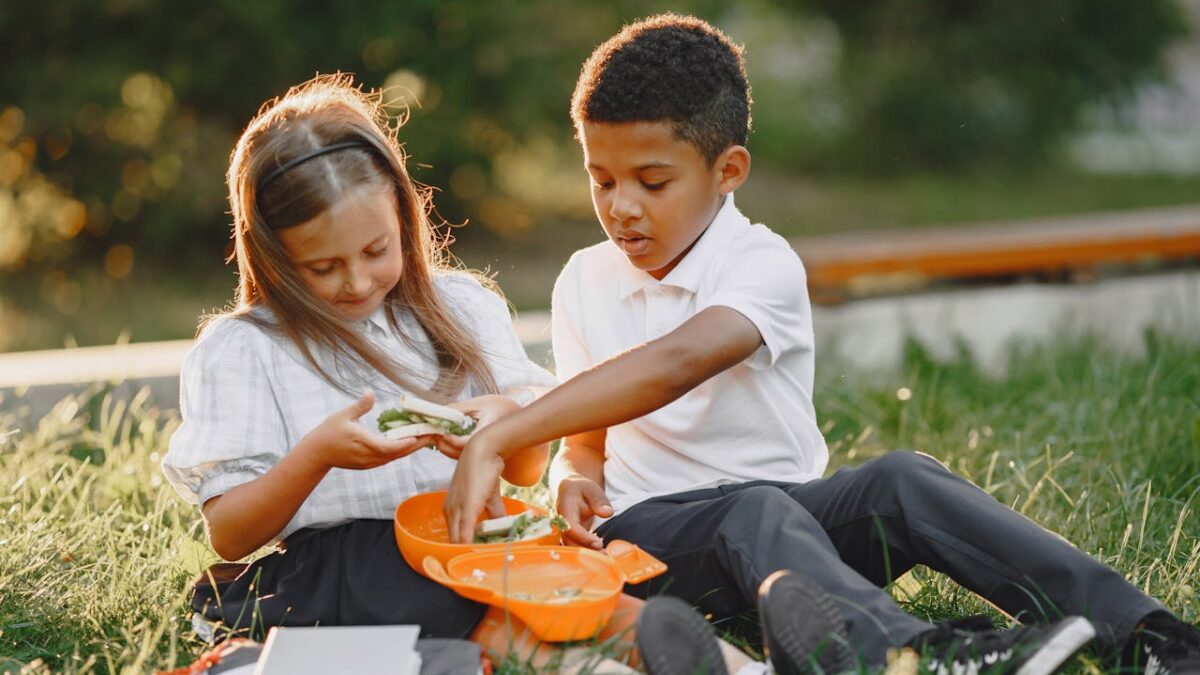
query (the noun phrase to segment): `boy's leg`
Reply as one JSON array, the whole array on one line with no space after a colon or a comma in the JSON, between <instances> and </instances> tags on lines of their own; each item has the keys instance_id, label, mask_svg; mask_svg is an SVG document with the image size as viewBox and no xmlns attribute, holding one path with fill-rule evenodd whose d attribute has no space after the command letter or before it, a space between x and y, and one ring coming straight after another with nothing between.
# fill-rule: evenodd
<instances>
[{"instance_id":1,"label":"boy's leg","mask_svg":"<svg viewBox=\"0 0 1200 675\"><path fill-rule=\"evenodd\" d=\"M827 479L783 486L784 490L820 522L843 559L862 575L881 586L919 563L942 572L1023 622L1042 621L1075 614L1092 620L1102 646L1120 647L1142 617L1164 606L1135 589L1120 574L1000 502L927 456L909 452L895 452L856 468L842 469Z\"/></svg>"},{"instance_id":2,"label":"boy's leg","mask_svg":"<svg viewBox=\"0 0 1200 675\"><path fill-rule=\"evenodd\" d=\"M631 594L646 597L665 592L697 605L718 618L738 617L754 607L761 582L778 569L802 570L835 599L841 615L846 619L849 639L869 663L881 663L887 648L899 645L931 626L905 613L879 587L843 563L820 523L777 487L727 486L673 495L642 502L604 524L597 532L606 539L620 538L634 542L669 565L667 574L627 590Z\"/></svg>"}]
</instances>

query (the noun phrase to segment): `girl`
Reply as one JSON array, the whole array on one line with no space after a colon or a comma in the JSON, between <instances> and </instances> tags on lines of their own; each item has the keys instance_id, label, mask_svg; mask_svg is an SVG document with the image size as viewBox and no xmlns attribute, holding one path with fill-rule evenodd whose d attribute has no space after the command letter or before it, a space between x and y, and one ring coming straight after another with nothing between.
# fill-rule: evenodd
<instances>
[{"instance_id":1,"label":"girl","mask_svg":"<svg viewBox=\"0 0 1200 675\"><path fill-rule=\"evenodd\" d=\"M206 619L259 632L272 625L420 624L424 636L470 638L503 655L513 648L524 658L534 650L516 621L468 600L412 571L398 554L390 522L395 505L411 495L447 487L456 462L428 446L438 441L449 455L457 454L451 441L426 437L389 441L371 429L378 413L403 392L450 403L486 425L520 406L508 396L555 383L551 375L529 361L513 331L505 302L471 275L452 272L428 219L429 196L408 177L400 149L375 95L362 93L347 76L317 77L264 106L237 143L227 175L239 276L235 309L206 320L181 372L181 422L163 462L164 474L184 498L200 506L212 546L224 560L237 560L270 543L280 549L236 570L236 579L210 577L197 585L193 605ZM539 480L548 457L545 445L520 450L504 464L503 476L515 484L530 485ZM625 597L624 610L602 636L626 629L641 602Z\"/></svg>"}]
</instances>

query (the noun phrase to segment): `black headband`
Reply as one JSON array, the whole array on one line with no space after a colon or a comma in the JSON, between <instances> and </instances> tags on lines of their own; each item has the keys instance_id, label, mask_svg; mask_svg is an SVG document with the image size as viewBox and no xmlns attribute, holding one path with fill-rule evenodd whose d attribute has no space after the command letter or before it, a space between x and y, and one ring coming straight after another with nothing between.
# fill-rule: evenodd
<instances>
[{"instance_id":1,"label":"black headband","mask_svg":"<svg viewBox=\"0 0 1200 675\"><path fill-rule=\"evenodd\" d=\"M341 142L318 148L294 158L279 166L266 176L258 185L258 189L262 190L270 183L286 172L307 161L326 154L346 149L359 148L368 150L372 147L363 141L356 140Z\"/></svg>"}]
</instances>

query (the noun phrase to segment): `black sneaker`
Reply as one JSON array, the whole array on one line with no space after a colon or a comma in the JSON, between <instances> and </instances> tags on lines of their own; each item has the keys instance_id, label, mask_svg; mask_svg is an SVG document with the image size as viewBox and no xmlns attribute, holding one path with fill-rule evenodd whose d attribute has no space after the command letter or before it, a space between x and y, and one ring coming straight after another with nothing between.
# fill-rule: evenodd
<instances>
[{"instance_id":1,"label":"black sneaker","mask_svg":"<svg viewBox=\"0 0 1200 675\"><path fill-rule=\"evenodd\" d=\"M914 638L908 645L919 653L923 669L935 675L1049 675L1057 671L1095 637L1095 629L1089 621L1081 617L1068 617L1047 625L1029 625L1006 630L989 630L967 631L955 624L943 624Z\"/></svg>"},{"instance_id":2,"label":"black sneaker","mask_svg":"<svg viewBox=\"0 0 1200 675\"><path fill-rule=\"evenodd\" d=\"M831 675L857 669L857 662L848 645L845 624L831 597L825 592L799 575L783 570L771 574L759 587L758 608L762 625L764 649L777 673L781 675L807 675L820 674Z\"/></svg>"},{"instance_id":3,"label":"black sneaker","mask_svg":"<svg viewBox=\"0 0 1200 675\"><path fill-rule=\"evenodd\" d=\"M644 669L651 675L728 675L716 636L707 621L688 604L677 598L666 596L657 596L647 601L637 618L636 641Z\"/></svg>"},{"instance_id":4,"label":"black sneaker","mask_svg":"<svg viewBox=\"0 0 1200 675\"><path fill-rule=\"evenodd\" d=\"M1126 645L1121 658L1121 671L1149 675L1179 674L1200 675L1200 628L1186 623L1167 612L1155 612L1148 616Z\"/></svg>"}]
</instances>

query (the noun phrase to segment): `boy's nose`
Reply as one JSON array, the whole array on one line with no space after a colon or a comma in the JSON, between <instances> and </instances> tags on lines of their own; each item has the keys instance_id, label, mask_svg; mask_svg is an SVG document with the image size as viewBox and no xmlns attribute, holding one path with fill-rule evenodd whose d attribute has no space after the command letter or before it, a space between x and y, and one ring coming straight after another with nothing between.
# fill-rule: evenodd
<instances>
[{"instance_id":1,"label":"boy's nose","mask_svg":"<svg viewBox=\"0 0 1200 675\"><path fill-rule=\"evenodd\" d=\"M639 218L641 214L640 204L626 192L615 192L609 205L609 213L612 218L621 222Z\"/></svg>"}]
</instances>

